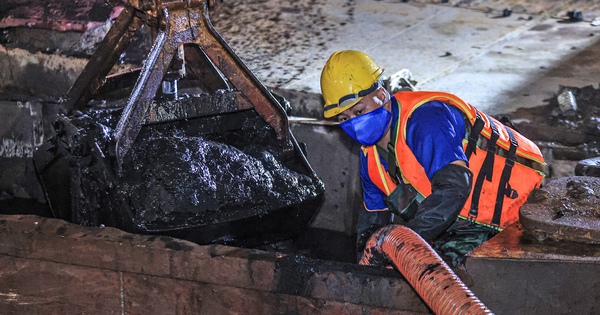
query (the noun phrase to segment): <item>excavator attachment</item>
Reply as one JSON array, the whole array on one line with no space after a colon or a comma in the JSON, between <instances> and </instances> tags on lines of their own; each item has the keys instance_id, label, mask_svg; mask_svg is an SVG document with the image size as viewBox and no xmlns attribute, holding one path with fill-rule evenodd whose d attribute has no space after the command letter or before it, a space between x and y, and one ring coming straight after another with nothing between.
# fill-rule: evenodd
<instances>
[{"instance_id":1,"label":"excavator attachment","mask_svg":"<svg viewBox=\"0 0 600 315\"><path fill-rule=\"evenodd\" d=\"M313 171L289 128L284 99L271 93L248 69L211 25L208 12L211 3L206 1L130 0L116 3L124 7L108 33L72 87L62 104L63 114L57 116L53 124L55 135L34 154L34 162L54 216L89 226L108 225L136 233L170 235L201 243L217 242L239 245L252 245L289 238L306 227L317 210L324 192L323 184ZM152 45L141 68L109 75L135 34L145 27L152 39Z\"/></svg>"}]
</instances>

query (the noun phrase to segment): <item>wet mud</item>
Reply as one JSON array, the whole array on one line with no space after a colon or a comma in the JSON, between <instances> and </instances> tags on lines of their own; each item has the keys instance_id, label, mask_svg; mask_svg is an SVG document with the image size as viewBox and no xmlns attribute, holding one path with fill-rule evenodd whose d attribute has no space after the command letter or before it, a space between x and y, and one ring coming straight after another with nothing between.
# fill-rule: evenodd
<instances>
[{"instance_id":1,"label":"wet mud","mask_svg":"<svg viewBox=\"0 0 600 315\"><path fill-rule=\"evenodd\" d=\"M539 143L540 147L551 150L554 159L577 161L600 156L600 89L591 86L579 87L564 87L559 88L556 93L556 97L548 99L548 105L531 108L521 108L507 116L521 133ZM571 91L574 100L571 104L567 104L560 97L564 91Z\"/></svg>"},{"instance_id":2,"label":"wet mud","mask_svg":"<svg viewBox=\"0 0 600 315\"><path fill-rule=\"evenodd\" d=\"M141 141L134 146L129 162L124 165L123 179L121 191L136 209L136 221L148 227L160 228L161 225L184 225L211 224L244 218L249 215L262 216L270 211L299 203L306 199L315 199L319 190L317 186L318 182L306 175L294 172L284 167L270 151L250 141L245 145L237 147L209 139L222 138L230 138L234 136L219 134L212 137L186 135L184 131L172 126L157 125L148 128L141 135ZM242 128L239 132L242 136L251 132Z\"/></svg>"},{"instance_id":3,"label":"wet mud","mask_svg":"<svg viewBox=\"0 0 600 315\"><path fill-rule=\"evenodd\" d=\"M278 257L275 262L275 273L278 279L277 286L275 292L281 294L293 294L310 296L310 293L318 287L315 281L331 282L327 287L330 295L338 295L343 296L348 294L347 289L347 285L368 287L381 279L389 283L393 282L396 279L402 279L402 275L395 270L384 268L366 268L355 263L343 264L336 263L335 261L325 261L308 256L289 253ZM343 276L335 276L337 272L341 272ZM329 278L334 273L335 281Z\"/></svg>"},{"instance_id":4,"label":"wet mud","mask_svg":"<svg viewBox=\"0 0 600 315\"><path fill-rule=\"evenodd\" d=\"M575 168L575 175L582 176L587 176L600 177L600 157L595 157L597 158L592 158L583 160L578 162Z\"/></svg>"},{"instance_id":5,"label":"wet mud","mask_svg":"<svg viewBox=\"0 0 600 315\"><path fill-rule=\"evenodd\" d=\"M561 86L556 92L555 97L548 100L548 105L527 109L520 109L512 114L512 121L516 128L539 145L550 167L550 180L545 182L541 189L534 190L520 212L520 221L523 226L525 237L532 241L563 241L600 244L600 180L597 176L600 169L598 161L600 154L600 89L592 86L578 87ZM573 161L571 175L564 177L555 176L554 172L557 160Z\"/></svg>"},{"instance_id":6,"label":"wet mud","mask_svg":"<svg viewBox=\"0 0 600 315\"><path fill-rule=\"evenodd\" d=\"M536 240L541 241L548 239L558 241L562 240L595 244L600 244L600 178L584 176L574 176L556 179L551 181L541 189L537 189L531 194L528 202L520 210L520 220L524 230L524 235Z\"/></svg>"},{"instance_id":7,"label":"wet mud","mask_svg":"<svg viewBox=\"0 0 600 315\"><path fill-rule=\"evenodd\" d=\"M259 244L277 241L291 236L306 228L310 219L317 209L324 191L324 185L299 157L283 159L280 155L273 130L252 110L227 114L147 125L142 128L131 151L126 155L121 170L117 167L114 155L114 140L112 136L122 109L102 109L90 111L77 117L60 119L54 124L57 136L42 147L34 158L52 209L55 215L76 223L91 226L115 226L131 232L172 235L200 243Z\"/></svg>"}]
</instances>

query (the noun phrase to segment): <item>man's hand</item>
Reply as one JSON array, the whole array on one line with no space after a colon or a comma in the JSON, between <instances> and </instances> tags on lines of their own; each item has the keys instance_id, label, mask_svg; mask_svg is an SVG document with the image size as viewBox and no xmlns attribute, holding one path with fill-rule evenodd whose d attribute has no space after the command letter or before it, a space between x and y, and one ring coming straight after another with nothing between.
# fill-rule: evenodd
<instances>
[{"instance_id":1,"label":"man's hand","mask_svg":"<svg viewBox=\"0 0 600 315\"><path fill-rule=\"evenodd\" d=\"M431 180L432 188L432 192L421 204L415 218L408 222L407 226L416 232L425 240L429 241L437 237L455 221L470 194L472 183L472 172L460 163L451 163L435 173Z\"/></svg>"},{"instance_id":2,"label":"man's hand","mask_svg":"<svg viewBox=\"0 0 600 315\"><path fill-rule=\"evenodd\" d=\"M364 230L357 235L357 250L358 254L363 252L367 242L374 232L375 232L382 227L383 227L383 225L375 224L371 224L368 228Z\"/></svg>"}]
</instances>

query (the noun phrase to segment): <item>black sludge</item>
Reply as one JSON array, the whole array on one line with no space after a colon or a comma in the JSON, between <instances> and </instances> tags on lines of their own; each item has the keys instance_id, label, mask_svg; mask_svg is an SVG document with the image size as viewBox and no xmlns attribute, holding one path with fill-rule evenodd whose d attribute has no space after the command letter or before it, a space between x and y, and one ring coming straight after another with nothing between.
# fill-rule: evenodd
<instances>
[{"instance_id":1,"label":"black sludge","mask_svg":"<svg viewBox=\"0 0 600 315\"><path fill-rule=\"evenodd\" d=\"M76 118L64 118L55 124L58 134L37 157L37 164L53 209L57 216L79 224L92 226L105 225L136 233L169 235L201 243L224 243L243 246L252 246L274 242L295 236L305 228L318 208L324 192L324 185L316 176L297 147L293 155L282 158L273 131L253 110L215 116L174 121L144 126L119 171L115 161L113 131L120 111L101 110L89 112Z\"/></svg>"}]
</instances>

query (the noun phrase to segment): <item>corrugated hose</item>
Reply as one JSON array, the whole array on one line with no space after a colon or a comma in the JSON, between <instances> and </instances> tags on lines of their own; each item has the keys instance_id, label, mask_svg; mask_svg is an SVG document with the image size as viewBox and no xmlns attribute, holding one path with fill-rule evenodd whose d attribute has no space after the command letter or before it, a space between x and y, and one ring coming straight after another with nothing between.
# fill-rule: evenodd
<instances>
[{"instance_id":1,"label":"corrugated hose","mask_svg":"<svg viewBox=\"0 0 600 315\"><path fill-rule=\"evenodd\" d=\"M409 228L401 225L388 225L375 232L367 242L360 265L387 266L390 262L396 267L435 314L447 315L452 314L493 314L468 288L427 242Z\"/></svg>"}]
</instances>

